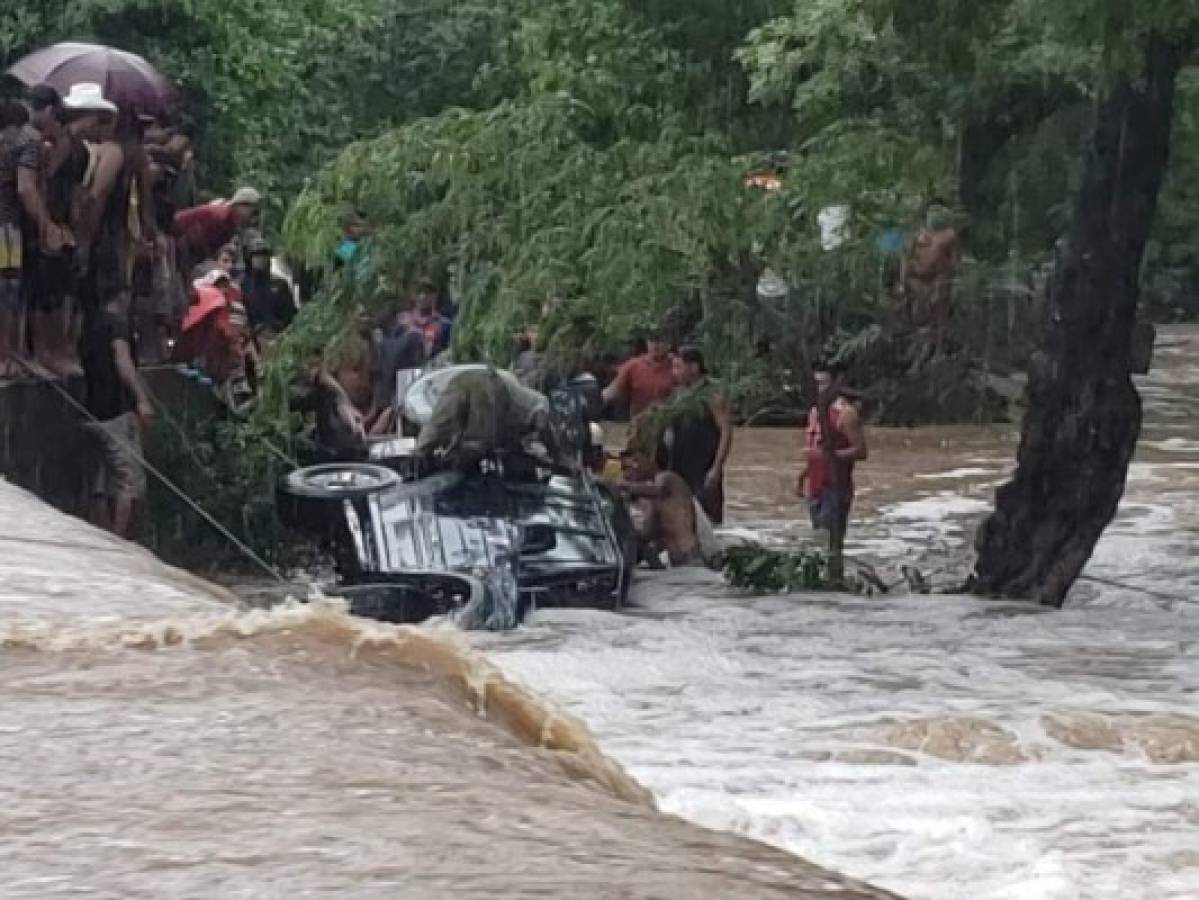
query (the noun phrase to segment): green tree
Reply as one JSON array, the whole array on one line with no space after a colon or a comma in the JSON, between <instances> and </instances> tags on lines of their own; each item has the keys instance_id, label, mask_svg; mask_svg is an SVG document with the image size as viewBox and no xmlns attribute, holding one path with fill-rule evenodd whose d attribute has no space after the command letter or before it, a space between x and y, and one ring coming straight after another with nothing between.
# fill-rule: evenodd
<instances>
[{"instance_id":1,"label":"green tree","mask_svg":"<svg viewBox=\"0 0 1199 900\"><path fill-rule=\"evenodd\" d=\"M308 177L349 142L471 98L476 72L492 52L503 6L442 0L342 0L335 5L318 0L79 0L58 9L16 4L14 26L1 37L5 60L60 40L92 40L143 54L184 88L188 111L200 124L201 180L215 193L226 193L235 182L255 183L267 194L271 209L280 215Z\"/></svg>"}]
</instances>

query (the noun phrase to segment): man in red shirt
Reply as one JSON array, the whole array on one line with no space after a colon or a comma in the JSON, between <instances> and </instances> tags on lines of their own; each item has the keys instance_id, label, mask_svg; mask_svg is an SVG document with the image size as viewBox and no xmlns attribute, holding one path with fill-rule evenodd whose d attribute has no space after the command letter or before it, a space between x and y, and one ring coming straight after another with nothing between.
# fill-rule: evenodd
<instances>
[{"instance_id":1,"label":"man in red shirt","mask_svg":"<svg viewBox=\"0 0 1199 900\"><path fill-rule=\"evenodd\" d=\"M240 188L230 200L183 210L176 214L173 222L180 271L190 272L197 263L214 257L221 248L231 242L255 217L260 201L260 194L252 188Z\"/></svg>"},{"instance_id":2,"label":"man in red shirt","mask_svg":"<svg viewBox=\"0 0 1199 900\"><path fill-rule=\"evenodd\" d=\"M654 405L670 397L675 386L670 345L661 333L656 333L647 340L647 353L624 362L616 377L603 392L604 405L610 404L618 399L628 399L630 420L635 418Z\"/></svg>"}]
</instances>

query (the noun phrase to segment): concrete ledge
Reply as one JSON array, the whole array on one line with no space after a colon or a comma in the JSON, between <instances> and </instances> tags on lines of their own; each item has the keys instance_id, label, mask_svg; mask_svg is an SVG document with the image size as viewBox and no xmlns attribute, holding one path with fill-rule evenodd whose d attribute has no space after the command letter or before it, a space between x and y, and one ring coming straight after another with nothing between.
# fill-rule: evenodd
<instances>
[{"instance_id":1,"label":"concrete ledge","mask_svg":"<svg viewBox=\"0 0 1199 900\"><path fill-rule=\"evenodd\" d=\"M14 381L0 383L0 476L36 494L48 503L65 512L80 515L86 512L90 489L90 481L97 459L98 447L94 439L83 427L83 419L62 394L63 389L78 401L83 399L84 383L82 377L64 382Z\"/></svg>"}]
</instances>

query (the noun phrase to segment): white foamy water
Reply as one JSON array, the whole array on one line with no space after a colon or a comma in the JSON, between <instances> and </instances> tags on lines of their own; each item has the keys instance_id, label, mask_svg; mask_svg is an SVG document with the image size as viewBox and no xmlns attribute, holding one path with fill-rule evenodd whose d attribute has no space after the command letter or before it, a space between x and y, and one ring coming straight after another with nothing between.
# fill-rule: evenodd
<instances>
[{"instance_id":1,"label":"white foamy water","mask_svg":"<svg viewBox=\"0 0 1199 900\"><path fill-rule=\"evenodd\" d=\"M954 598L866 600L796 596L753 600L728 597L714 580L676 572L650 581L638 598L645 611L635 615L543 613L520 635L487 642L487 652L506 672L545 691L589 723L606 749L656 792L664 808L713 827L746 833L915 898L1192 898L1199 880L1195 838L1199 824L1199 718L1193 718L1198 691L1194 623L1156 611L1084 608L1055 613Z\"/></svg>"},{"instance_id":2,"label":"white foamy water","mask_svg":"<svg viewBox=\"0 0 1199 900\"><path fill-rule=\"evenodd\" d=\"M643 578L630 614L541 612L519 633L480 639L490 657L511 676L544 692L587 722L608 752L653 790L664 808L706 825L747 834L912 897L934 900L1191 900L1199 896L1199 565L1192 562L1199 533L1199 426L1190 413L1199 394L1185 361L1199 353L1196 331L1172 331L1146 384L1146 442L1129 478L1125 502L1064 611L943 596L866 599L813 595L760 598L737 597L709 574L677 572ZM916 431L880 437L884 451L863 469L866 499L851 536L851 549L892 565L944 556L964 574L969 540L1014 447L990 432L955 432L951 448ZM755 528L773 540L804 535L800 520L767 488L731 501L735 529ZM870 484L871 465L890 472L897 466L896 484ZM738 448L763 468L755 434ZM770 437L770 448L792 443Z\"/></svg>"}]
</instances>

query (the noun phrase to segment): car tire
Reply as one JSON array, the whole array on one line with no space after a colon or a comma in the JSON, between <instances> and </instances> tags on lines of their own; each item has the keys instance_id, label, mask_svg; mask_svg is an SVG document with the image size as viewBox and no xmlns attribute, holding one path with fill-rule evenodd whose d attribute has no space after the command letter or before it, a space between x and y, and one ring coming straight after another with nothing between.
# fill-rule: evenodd
<instances>
[{"instance_id":1,"label":"car tire","mask_svg":"<svg viewBox=\"0 0 1199 900\"><path fill-rule=\"evenodd\" d=\"M311 500L339 501L347 499L358 499L389 490L399 485L403 479L394 471L384 466L365 463L342 462L312 466L295 470L287 475L284 484L284 490L293 496Z\"/></svg>"}]
</instances>

